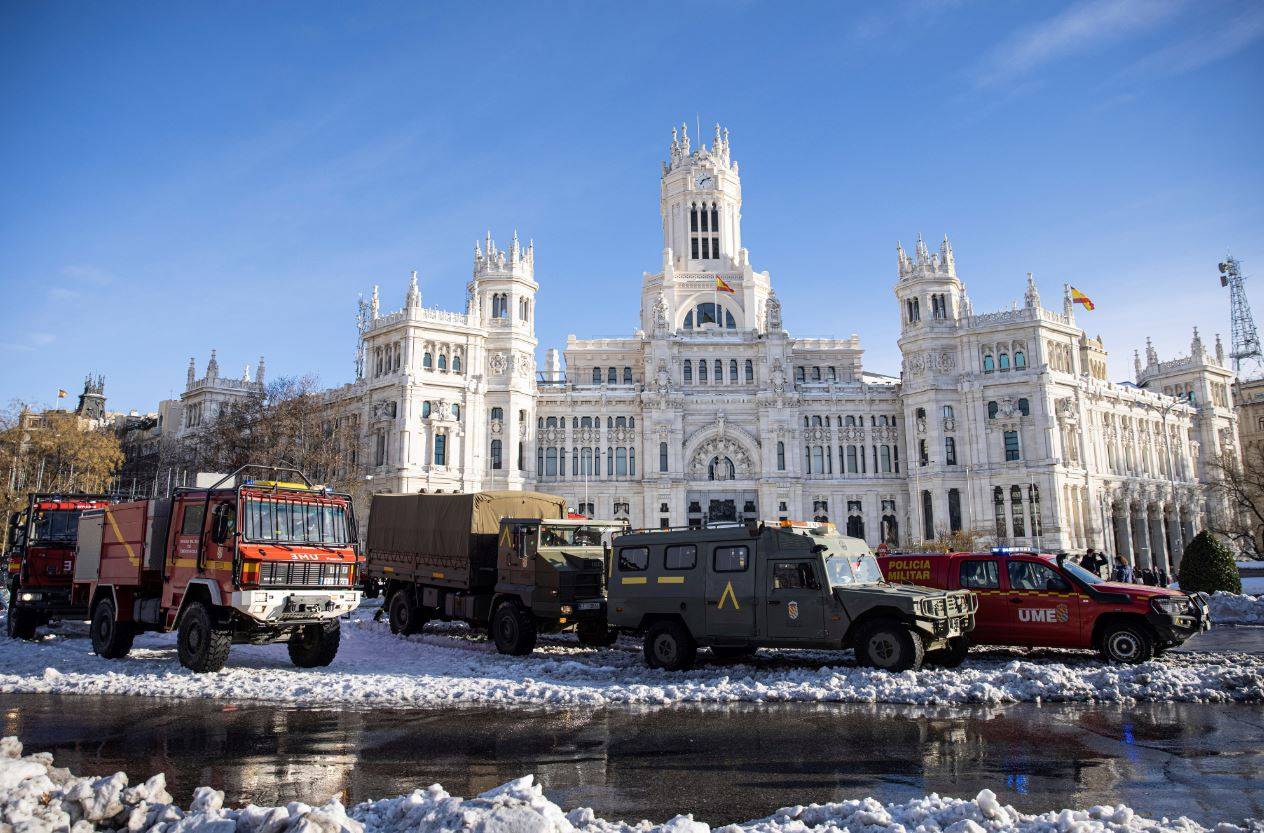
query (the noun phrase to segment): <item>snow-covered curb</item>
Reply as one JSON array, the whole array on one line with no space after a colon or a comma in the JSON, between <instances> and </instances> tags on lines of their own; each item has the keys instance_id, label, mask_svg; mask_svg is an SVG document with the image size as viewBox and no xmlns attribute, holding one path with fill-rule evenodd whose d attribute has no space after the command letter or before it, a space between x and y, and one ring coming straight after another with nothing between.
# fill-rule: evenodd
<instances>
[{"instance_id":1,"label":"snow-covered curb","mask_svg":"<svg viewBox=\"0 0 1264 833\"><path fill-rule=\"evenodd\" d=\"M172 635L142 635L127 660L107 661L94 655L81 626L66 626L32 644L0 638L0 691L231 699L349 707L429 708L461 706L572 707L790 701L948 705L1034 701L1264 701L1264 657L1241 654L1174 654L1137 666L1108 665L1087 652L974 651L963 667L894 674L856 667L850 652L762 651L753 662L719 662L705 654L699 668L683 674L647 669L637 643L625 640L611 650L581 648L571 636L544 640L533 656L518 658L496 654L494 646L459 627L447 626L404 640L360 610L343 625L342 649L330 668L302 670L290 665L284 646L234 646L227 667L219 673L196 675L179 666Z\"/></svg>"},{"instance_id":2,"label":"snow-covered curb","mask_svg":"<svg viewBox=\"0 0 1264 833\"><path fill-rule=\"evenodd\" d=\"M0 829L28 833L89 833L98 829L133 833L418 833L468 831L496 833L709 833L710 826L681 815L663 824L612 822L597 818L591 809L579 808L566 812L547 798L529 774L468 800L448 795L438 783L407 795L364 802L347 809L335 798L317 808L299 801L280 807L225 808L223 792L199 786L187 810L174 805L161 773L132 788L124 772L101 778L79 777L55 766L47 752L23 757L21 744L13 736L0 741ZM1186 818L1154 820L1143 818L1125 805L1067 809L1029 816L1001 803L989 789L970 801L932 795L888 805L872 798L784 808L765 818L720 828L725 831L760 833L833 833L837 831L947 833L1049 833L1055 831L1081 833L1198 833L1209 830ZM1239 833L1243 828L1223 822L1214 833Z\"/></svg>"},{"instance_id":3,"label":"snow-covered curb","mask_svg":"<svg viewBox=\"0 0 1264 833\"><path fill-rule=\"evenodd\" d=\"M1227 625L1264 625L1264 596L1242 595L1219 591L1209 597L1209 614L1213 623Z\"/></svg>"}]
</instances>

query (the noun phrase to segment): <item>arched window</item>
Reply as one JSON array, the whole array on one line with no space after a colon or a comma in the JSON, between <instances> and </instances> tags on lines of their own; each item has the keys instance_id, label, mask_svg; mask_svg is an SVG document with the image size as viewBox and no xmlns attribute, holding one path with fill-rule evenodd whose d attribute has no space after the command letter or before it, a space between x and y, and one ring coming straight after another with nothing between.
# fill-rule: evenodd
<instances>
[{"instance_id":1,"label":"arched window","mask_svg":"<svg viewBox=\"0 0 1264 833\"><path fill-rule=\"evenodd\" d=\"M699 382L706 382L708 379L708 362L704 359L698 361L698 378Z\"/></svg>"},{"instance_id":2,"label":"arched window","mask_svg":"<svg viewBox=\"0 0 1264 833\"><path fill-rule=\"evenodd\" d=\"M693 382L692 363L690 360L684 360L683 365L683 378L684 382L689 383Z\"/></svg>"},{"instance_id":3,"label":"arched window","mask_svg":"<svg viewBox=\"0 0 1264 833\"><path fill-rule=\"evenodd\" d=\"M1002 371L1006 371L1010 369L1010 358L1008 353L999 353L999 369Z\"/></svg>"},{"instance_id":4,"label":"arched window","mask_svg":"<svg viewBox=\"0 0 1264 833\"><path fill-rule=\"evenodd\" d=\"M990 354L985 354L983 358L983 372L988 373L994 372L995 368L995 364L994 357Z\"/></svg>"},{"instance_id":5,"label":"arched window","mask_svg":"<svg viewBox=\"0 0 1264 833\"><path fill-rule=\"evenodd\" d=\"M724 312L725 324L725 329L735 329L736 327L734 318L731 312L726 309Z\"/></svg>"},{"instance_id":6,"label":"arched window","mask_svg":"<svg viewBox=\"0 0 1264 833\"><path fill-rule=\"evenodd\" d=\"M593 418L586 416L580 420L580 428L593 428Z\"/></svg>"},{"instance_id":7,"label":"arched window","mask_svg":"<svg viewBox=\"0 0 1264 833\"><path fill-rule=\"evenodd\" d=\"M632 369L629 367L624 367L622 371L622 376L623 384L628 385L633 384L633 378Z\"/></svg>"},{"instance_id":8,"label":"arched window","mask_svg":"<svg viewBox=\"0 0 1264 833\"><path fill-rule=\"evenodd\" d=\"M438 357L437 367L440 372L447 372L447 356L441 353Z\"/></svg>"},{"instance_id":9,"label":"arched window","mask_svg":"<svg viewBox=\"0 0 1264 833\"><path fill-rule=\"evenodd\" d=\"M729 362L729 379L731 383L739 383L738 366L738 362L734 359Z\"/></svg>"},{"instance_id":10,"label":"arched window","mask_svg":"<svg viewBox=\"0 0 1264 833\"><path fill-rule=\"evenodd\" d=\"M1014 353L1014 368L1020 370L1027 368L1027 364L1024 351L1020 350L1016 350Z\"/></svg>"},{"instance_id":11,"label":"arched window","mask_svg":"<svg viewBox=\"0 0 1264 833\"><path fill-rule=\"evenodd\" d=\"M706 302L699 304L696 308L696 318L697 326L701 327L707 324L716 325L718 321L716 316L717 312L717 305L711 302Z\"/></svg>"},{"instance_id":12,"label":"arched window","mask_svg":"<svg viewBox=\"0 0 1264 833\"><path fill-rule=\"evenodd\" d=\"M502 468L502 441L498 439L491 440L490 449L491 469L498 470Z\"/></svg>"},{"instance_id":13,"label":"arched window","mask_svg":"<svg viewBox=\"0 0 1264 833\"><path fill-rule=\"evenodd\" d=\"M754 382L753 361L749 359L745 361L745 381L748 383Z\"/></svg>"},{"instance_id":14,"label":"arched window","mask_svg":"<svg viewBox=\"0 0 1264 833\"><path fill-rule=\"evenodd\" d=\"M880 450L881 472L886 473L891 472L891 455L890 446L886 445L881 445Z\"/></svg>"},{"instance_id":15,"label":"arched window","mask_svg":"<svg viewBox=\"0 0 1264 833\"><path fill-rule=\"evenodd\" d=\"M451 407L451 411L452 415L455 420L459 420L461 413L461 408L459 404L454 403Z\"/></svg>"},{"instance_id":16,"label":"arched window","mask_svg":"<svg viewBox=\"0 0 1264 833\"><path fill-rule=\"evenodd\" d=\"M490 409L490 420L494 422L499 421L503 421L503 409L500 407L494 407Z\"/></svg>"},{"instance_id":17,"label":"arched window","mask_svg":"<svg viewBox=\"0 0 1264 833\"><path fill-rule=\"evenodd\" d=\"M629 476L636 477L636 456L634 447L630 447L628 450L629 460Z\"/></svg>"},{"instance_id":18,"label":"arched window","mask_svg":"<svg viewBox=\"0 0 1264 833\"><path fill-rule=\"evenodd\" d=\"M812 369L812 381L817 382L822 381L822 377L821 368L818 366L814 366Z\"/></svg>"},{"instance_id":19,"label":"arched window","mask_svg":"<svg viewBox=\"0 0 1264 833\"><path fill-rule=\"evenodd\" d=\"M943 418L946 420L954 420L954 410L952 405L944 405L942 409Z\"/></svg>"},{"instance_id":20,"label":"arched window","mask_svg":"<svg viewBox=\"0 0 1264 833\"><path fill-rule=\"evenodd\" d=\"M432 368L433 364L432 354L427 351L423 355L422 365L423 369L429 370Z\"/></svg>"},{"instance_id":21,"label":"arched window","mask_svg":"<svg viewBox=\"0 0 1264 833\"><path fill-rule=\"evenodd\" d=\"M553 477L557 476L557 449L553 447L548 447L545 452L545 471L544 473L546 477Z\"/></svg>"},{"instance_id":22,"label":"arched window","mask_svg":"<svg viewBox=\"0 0 1264 833\"><path fill-rule=\"evenodd\" d=\"M432 407L431 402L427 401L422 401L422 418L428 418L431 414Z\"/></svg>"},{"instance_id":23,"label":"arched window","mask_svg":"<svg viewBox=\"0 0 1264 833\"><path fill-rule=\"evenodd\" d=\"M626 417L620 416L615 418L614 427L619 428L626 428L627 426Z\"/></svg>"},{"instance_id":24,"label":"arched window","mask_svg":"<svg viewBox=\"0 0 1264 833\"><path fill-rule=\"evenodd\" d=\"M882 415L878 417L877 425L882 427L888 426L889 423L887 415Z\"/></svg>"},{"instance_id":25,"label":"arched window","mask_svg":"<svg viewBox=\"0 0 1264 833\"><path fill-rule=\"evenodd\" d=\"M829 366L827 369L827 378L829 382L837 382L837 372L835 366Z\"/></svg>"},{"instance_id":26,"label":"arched window","mask_svg":"<svg viewBox=\"0 0 1264 833\"><path fill-rule=\"evenodd\" d=\"M616 456L616 467L615 472L616 476L628 476L628 465L627 448L620 447L615 450Z\"/></svg>"},{"instance_id":27,"label":"arched window","mask_svg":"<svg viewBox=\"0 0 1264 833\"><path fill-rule=\"evenodd\" d=\"M989 401L987 404L987 409L988 419L995 419L998 413L999 407L997 401Z\"/></svg>"},{"instance_id":28,"label":"arched window","mask_svg":"<svg viewBox=\"0 0 1264 833\"><path fill-rule=\"evenodd\" d=\"M544 427L549 428L558 428L558 422L556 417L551 416L546 419L544 423Z\"/></svg>"},{"instance_id":29,"label":"arched window","mask_svg":"<svg viewBox=\"0 0 1264 833\"><path fill-rule=\"evenodd\" d=\"M618 373L616 367L609 367L607 374L607 384L613 385L618 383Z\"/></svg>"},{"instance_id":30,"label":"arched window","mask_svg":"<svg viewBox=\"0 0 1264 833\"><path fill-rule=\"evenodd\" d=\"M856 417L853 415L849 415L845 417L845 425L848 427L854 427L857 425L856 421Z\"/></svg>"},{"instance_id":31,"label":"arched window","mask_svg":"<svg viewBox=\"0 0 1264 833\"><path fill-rule=\"evenodd\" d=\"M996 486L993 491L994 512L995 522L996 536L998 540L1004 540L1007 536L1007 524L1004 503L1004 491L1002 487Z\"/></svg>"},{"instance_id":32,"label":"arched window","mask_svg":"<svg viewBox=\"0 0 1264 833\"><path fill-rule=\"evenodd\" d=\"M462 369L462 364L460 355L453 355L452 364L452 371L455 373L460 373Z\"/></svg>"},{"instance_id":33,"label":"arched window","mask_svg":"<svg viewBox=\"0 0 1264 833\"><path fill-rule=\"evenodd\" d=\"M811 416L811 426L816 427L822 427L823 423L822 417L818 415Z\"/></svg>"},{"instance_id":34,"label":"arched window","mask_svg":"<svg viewBox=\"0 0 1264 833\"><path fill-rule=\"evenodd\" d=\"M593 467L594 449L590 447L583 447L581 454L581 473L585 476L592 476L595 472Z\"/></svg>"},{"instance_id":35,"label":"arched window","mask_svg":"<svg viewBox=\"0 0 1264 833\"><path fill-rule=\"evenodd\" d=\"M691 309L686 315L683 324L683 329L694 329L694 313Z\"/></svg>"},{"instance_id":36,"label":"arched window","mask_svg":"<svg viewBox=\"0 0 1264 833\"><path fill-rule=\"evenodd\" d=\"M537 428L542 430L545 426L545 422L543 417L537 417Z\"/></svg>"},{"instance_id":37,"label":"arched window","mask_svg":"<svg viewBox=\"0 0 1264 833\"><path fill-rule=\"evenodd\" d=\"M595 385L600 385L602 380L601 368L595 366L592 371L592 383Z\"/></svg>"},{"instance_id":38,"label":"arched window","mask_svg":"<svg viewBox=\"0 0 1264 833\"><path fill-rule=\"evenodd\" d=\"M735 468L731 459L726 456L724 457L717 456L712 458L708 466L708 479L712 481L726 481L735 479Z\"/></svg>"},{"instance_id":39,"label":"arched window","mask_svg":"<svg viewBox=\"0 0 1264 833\"><path fill-rule=\"evenodd\" d=\"M717 358L714 362L714 381L717 383L723 383L723 362Z\"/></svg>"},{"instance_id":40,"label":"arched window","mask_svg":"<svg viewBox=\"0 0 1264 833\"><path fill-rule=\"evenodd\" d=\"M847 473L852 474L858 473L857 445L848 445L846 453L847 463Z\"/></svg>"},{"instance_id":41,"label":"arched window","mask_svg":"<svg viewBox=\"0 0 1264 833\"><path fill-rule=\"evenodd\" d=\"M1017 404L1019 412L1023 416L1030 416L1030 408L1028 399L1024 398L1020 398Z\"/></svg>"},{"instance_id":42,"label":"arched window","mask_svg":"<svg viewBox=\"0 0 1264 833\"><path fill-rule=\"evenodd\" d=\"M798 383L802 383L806 381L805 376L805 372L804 367L800 366L795 368L794 375L795 373L795 381Z\"/></svg>"},{"instance_id":43,"label":"arched window","mask_svg":"<svg viewBox=\"0 0 1264 833\"><path fill-rule=\"evenodd\" d=\"M778 441L776 451L776 463L778 471L785 471L786 466L785 451L785 445L784 441Z\"/></svg>"}]
</instances>

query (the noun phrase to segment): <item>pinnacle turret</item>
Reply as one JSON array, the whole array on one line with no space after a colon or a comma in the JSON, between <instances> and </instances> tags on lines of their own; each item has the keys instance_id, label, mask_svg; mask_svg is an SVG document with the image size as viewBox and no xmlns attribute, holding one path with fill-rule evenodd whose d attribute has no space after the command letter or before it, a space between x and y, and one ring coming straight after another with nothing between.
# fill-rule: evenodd
<instances>
[{"instance_id":1,"label":"pinnacle turret","mask_svg":"<svg viewBox=\"0 0 1264 833\"><path fill-rule=\"evenodd\" d=\"M926 277L937 276L956 277L955 266L955 256L947 234L944 238L937 252L931 253L920 232L917 236L913 257L909 257L903 248L901 243L897 243L897 264L901 279L917 275Z\"/></svg>"},{"instance_id":2,"label":"pinnacle turret","mask_svg":"<svg viewBox=\"0 0 1264 833\"><path fill-rule=\"evenodd\" d=\"M405 305L405 309L413 309L420 306L421 298L416 270L412 270L409 287L406 294Z\"/></svg>"},{"instance_id":3,"label":"pinnacle turret","mask_svg":"<svg viewBox=\"0 0 1264 833\"><path fill-rule=\"evenodd\" d=\"M475 278L492 273L513 273L533 280L534 268L534 242L530 241L524 250L515 229L508 252L499 249L488 230L483 246L475 245L473 272Z\"/></svg>"}]
</instances>

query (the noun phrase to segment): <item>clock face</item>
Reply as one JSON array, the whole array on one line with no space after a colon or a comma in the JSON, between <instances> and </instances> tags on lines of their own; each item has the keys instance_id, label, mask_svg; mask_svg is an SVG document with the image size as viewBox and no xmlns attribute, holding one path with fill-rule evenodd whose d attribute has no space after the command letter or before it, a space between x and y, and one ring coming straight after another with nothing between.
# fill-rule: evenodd
<instances>
[{"instance_id":1,"label":"clock face","mask_svg":"<svg viewBox=\"0 0 1264 833\"><path fill-rule=\"evenodd\" d=\"M709 173L700 173L696 180L696 186L699 188L710 188L714 183L714 179Z\"/></svg>"}]
</instances>

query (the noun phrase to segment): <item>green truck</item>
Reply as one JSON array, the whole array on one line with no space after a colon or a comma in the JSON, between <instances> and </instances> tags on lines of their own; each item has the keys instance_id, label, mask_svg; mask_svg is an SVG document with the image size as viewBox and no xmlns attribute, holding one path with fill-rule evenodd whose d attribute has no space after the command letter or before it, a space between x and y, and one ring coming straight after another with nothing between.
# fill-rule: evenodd
<instances>
[{"instance_id":1,"label":"green truck","mask_svg":"<svg viewBox=\"0 0 1264 833\"><path fill-rule=\"evenodd\" d=\"M368 526L365 572L382 590L392 632L403 634L417 633L429 620L462 621L489 631L500 653L525 656L534 649L538 634L575 628L583 644L610 645L615 637L606 622L605 583L610 537L627 529L624 523L568 518L564 499L536 492L496 491L453 495L374 494Z\"/></svg>"},{"instance_id":2,"label":"green truck","mask_svg":"<svg viewBox=\"0 0 1264 833\"><path fill-rule=\"evenodd\" d=\"M650 666L676 671L692 667L699 647L707 647L718 657L740 657L760 647L831 649L854 648L859 665L895 671L921 668L923 661L952 668L965 658L968 633L973 629L977 601L970 592L937 590L887 583L865 541L839 535L832 524L773 524L746 523L695 529L647 530L615 538L607 602L609 624L613 630L644 635L644 657Z\"/></svg>"}]
</instances>

